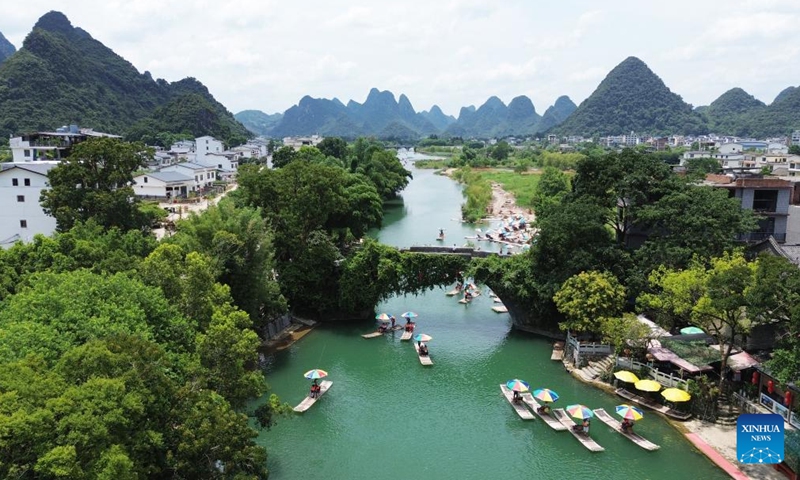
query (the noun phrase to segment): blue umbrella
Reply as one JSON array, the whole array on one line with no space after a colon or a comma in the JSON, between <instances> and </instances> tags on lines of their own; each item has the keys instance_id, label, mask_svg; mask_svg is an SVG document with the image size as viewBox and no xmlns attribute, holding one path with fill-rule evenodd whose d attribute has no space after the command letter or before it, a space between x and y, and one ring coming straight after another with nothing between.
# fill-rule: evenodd
<instances>
[{"instance_id":1,"label":"blue umbrella","mask_svg":"<svg viewBox=\"0 0 800 480\"><path fill-rule=\"evenodd\" d=\"M415 318L419 315L413 312L409 311L402 314L401 317L406 318Z\"/></svg>"}]
</instances>

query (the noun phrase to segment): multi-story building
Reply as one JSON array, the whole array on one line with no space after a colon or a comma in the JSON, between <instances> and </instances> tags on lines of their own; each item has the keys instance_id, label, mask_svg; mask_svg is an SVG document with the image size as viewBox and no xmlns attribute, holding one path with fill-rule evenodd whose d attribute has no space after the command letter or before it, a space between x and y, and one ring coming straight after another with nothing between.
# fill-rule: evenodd
<instances>
[{"instance_id":1,"label":"multi-story building","mask_svg":"<svg viewBox=\"0 0 800 480\"><path fill-rule=\"evenodd\" d=\"M12 161L17 163L43 161L57 161L68 156L73 146L93 137L106 137L119 138L119 136L93 131L92 129L80 128L75 124L68 127L62 127L53 132L38 132L23 134L19 136L10 138L9 145L12 152Z\"/></svg>"},{"instance_id":2,"label":"multi-story building","mask_svg":"<svg viewBox=\"0 0 800 480\"><path fill-rule=\"evenodd\" d=\"M46 215L39 201L41 192L49 187L47 172L58 164L53 162L29 163L0 163L0 246L8 248L17 241L31 241L36 234L50 235L56 231L56 221L53 217Z\"/></svg>"},{"instance_id":3,"label":"multi-story building","mask_svg":"<svg viewBox=\"0 0 800 480\"><path fill-rule=\"evenodd\" d=\"M317 135L311 135L313 136L299 137L287 137L283 138L283 145L291 147L297 150L304 146L315 146L319 144L324 138L324 137Z\"/></svg>"},{"instance_id":4,"label":"multi-story building","mask_svg":"<svg viewBox=\"0 0 800 480\"><path fill-rule=\"evenodd\" d=\"M711 186L728 190L730 196L740 200L742 209L751 210L759 216L758 229L754 232L741 235L741 241L763 241L771 236L780 243L785 242L786 238L788 213L794 188L794 183L777 178L766 178L758 176L750 177L736 177L724 175L708 175L705 184Z\"/></svg>"}]
</instances>

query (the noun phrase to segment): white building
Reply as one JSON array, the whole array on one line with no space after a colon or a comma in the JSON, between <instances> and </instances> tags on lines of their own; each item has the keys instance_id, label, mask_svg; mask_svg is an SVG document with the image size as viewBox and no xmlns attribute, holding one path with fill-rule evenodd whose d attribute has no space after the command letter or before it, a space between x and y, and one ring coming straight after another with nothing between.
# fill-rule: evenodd
<instances>
[{"instance_id":1,"label":"white building","mask_svg":"<svg viewBox=\"0 0 800 480\"><path fill-rule=\"evenodd\" d=\"M217 154L222 153L225 149L223 143L210 136L203 136L195 139L195 162L203 159L207 154Z\"/></svg>"},{"instance_id":2,"label":"white building","mask_svg":"<svg viewBox=\"0 0 800 480\"><path fill-rule=\"evenodd\" d=\"M792 133L791 138L791 144L794 145L800 145L800 130L797 130Z\"/></svg>"},{"instance_id":3,"label":"white building","mask_svg":"<svg viewBox=\"0 0 800 480\"><path fill-rule=\"evenodd\" d=\"M268 153L266 145L260 145L252 144L248 143L248 144L243 145L232 148L231 151L240 154L242 158L256 158L266 157Z\"/></svg>"},{"instance_id":4,"label":"white building","mask_svg":"<svg viewBox=\"0 0 800 480\"><path fill-rule=\"evenodd\" d=\"M287 137L283 138L283 145L291 147L297 150L304 146L316 146L325 138L318 135L313 135L306 137Z\"/></svg>"},{"instance_id":5,"label":"white building","mask_svg":"<svg viewBox=\"0 0 800 480\"><path fill-rule=\"evenodd\" d=\"M194 179L194 184L189 192L198 192L211 187L217 179L216 168L191 162L184 162L162 168L160 172L177 172L183 175Z\"/></svg>"},{"instance_id":6,"label":"white building","mask_svg":"<svg viewBox=\"0 0 800 480\"><path fill-rule=\"evenodd\" d=\"M39 202L41 192L49 187L47 173L51 169L55 167L56 163L6 163L0 165L0 246L7 248L17 241L31 241L36 234L50 235L56 231L56 219L45 214Z\"/></svg>"},{"instance_id":7,"label":"white building","mask_svg":"<svg viewBox=\"0 0 800 480\"><path fill-rule=\"evenodd\" d=\"M121 138L118 136L94 131L86 128L81 129L74 125L67 127L62 127L53 132L38 132L26 134L10 138L9 145L12 152L12 161L16 163L44 161L57 161L70 155L71 149L75 144L80 143L91 137L102 137Z\"/></svg>"},{"instance_id":8,"label":"white building","mask_svg":"<svg viewBox=\"0 0 800 480\"><path fill-rule=\"evenodd\" d=\"M157 171L144 174L134 177L134 184L132 187L136 195L146 197L175 198L186 197L190 191L194 191L196 187L196 183L193 177L178 172L168 171Z\"/></svg>"}]
</instances>

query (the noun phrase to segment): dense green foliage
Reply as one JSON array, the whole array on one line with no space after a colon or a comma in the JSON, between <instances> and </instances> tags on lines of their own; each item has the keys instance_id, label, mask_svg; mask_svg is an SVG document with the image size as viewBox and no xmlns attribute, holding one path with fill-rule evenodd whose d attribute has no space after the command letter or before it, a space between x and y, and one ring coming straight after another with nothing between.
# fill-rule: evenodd
<instances>
[{"instance_id":1,"label":"dense green foliage","mask_svg":"<svg viewBox=\"0 0 800 480\"><path fill-rule=\"evenodd\" d=\"M137 139L148 139L161 131L210 135L230 141L248 137L248 132L196 80L187 79L171 84L163 80L154 81L148 73L140 74L135 67L81 29L73 27L65 16L58 12L49 12L40 18L18 52L0 65L0 133L2 137L26 131L44 131L68 124L77 124L112 133L126 133L136 122L143 121L136 128ZM196 98L184 100L180 98L191 93L202 96L203 103ZM167 105L179 111L166 113Z\"/></svg>"},{"instance_id":2,"label":"dense green foliage","mask_svg":"<svg viewBox=\"0 0 800 480\"><path fill-rule=\"evenodd\" d=\"M69 157L48 172L49 189L42 191L41 204L45 213L54 217L60 231L68 230L77 223L91 219L105 228L118 227L124 230L137 229L147 229L158 217L152 209L142 208L140 199L135 195L132 186L134 172L144 167L152 151L142 144L128 143L117 139L104 137L90 139L75 146Z\"/></svg>"},{"instance_id":3,"label":"dense green foliage","mask_svg":"<svg viewBox=\"0 0 800 480\"><path fill-rule=\"evenodd\" d=\"M598 135L618 135L632 132L658 134L700 134L708 132L708 127L703 118L678 96L669 90L660 78L656 75L640 60L634 57L629 57L612 70L600 84L590 97L580 104L577 110L555 129L557 133L593 136Z\"/></svg>"}]
</instances>

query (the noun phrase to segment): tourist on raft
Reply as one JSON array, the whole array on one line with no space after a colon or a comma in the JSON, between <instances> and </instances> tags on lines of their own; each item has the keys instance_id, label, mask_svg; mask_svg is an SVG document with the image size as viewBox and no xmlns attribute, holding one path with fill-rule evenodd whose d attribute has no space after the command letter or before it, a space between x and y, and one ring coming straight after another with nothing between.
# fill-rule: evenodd
<instances>
[{"instance_id":1,"label":"tourist on raft","mask_svg":"<svg viewBox=\"0 0 800 480\"><path fill-rule=\"evenodd\" d=\"M519 392L515 390L514 392L513 390L513 397L512 399L514 403L520 403L522 399L522 398Z\"/></svg>"},{"instance_id":2,"label":"tourist on raft","mask_svg":"<svg viewBox=\"0 0 800 480\"><path fill-rule=\"evenodd\" d=\"M621 424L621 428L622 432L627 433L632 433L632 429L634 425L634 421L627 419L623 419L622 423Z\"/></svg>"},{"instance_id":3,"label":"tourist on raft","mask_svg":"<svg viewBox=\"0 0 800 480\"><path fill-rule=\"evenodd\" d=\"M318 383L317 379L314 379L312 384L311 386L310 395L308 395L312 398L317 398L319 395L321 388L319 384Z\"/></svg>"},{"instance_id":4,"label":"tourist on raft","mask_svg":"<svg viewBox=\"0 0 800 480\"><path fill-rule=\"evenodd\" d=\"M410 318L405 319L407 320L405 327L405 331L409 332L414 330L414 325L416 325L412 322L411 322Z\"/></svg>"},{"instance_id":5,"label":"tourist on raft","mask_svg":"<svg viewBox=\"0 0 800 480\"><path fill-rule=\"evenodd\" d=\"M551 410L550 406L546 404L541 406L537 409L538 413L543 414L543 415L550 414Z\"/></svg>"},{"instance_id":6,"label":"tourist on raft","mask_svg":"<svg viewBox=\"0 0 800 480\"><path fill-rule=\"evenodd\" d=\"M420 342L419 347L419 354L422 356L427 356L429 355L428 348L426 344Z\"/></svg>"},{"instance_id":7,"label":"tourist on raft","mask_svg":"<svg viewBox=\"0 0 800 480\"><path fill-rule=\"evenodd\" d=\"M381 333L385 333L387 330L387 325L384 323L383 323L379 326L378 331Z\"/></svg>"},{"instance_id":8,"label":"tourist on raft","mask_svg":"<svg viewBox=\"0 0 800 480\"><path fill-rule=\"evenodd\" d=\"M394 315L393 314L390 318L391 322L391 328L394 329L396 321L396 319Z\"/></svg>"}]
</instances>

